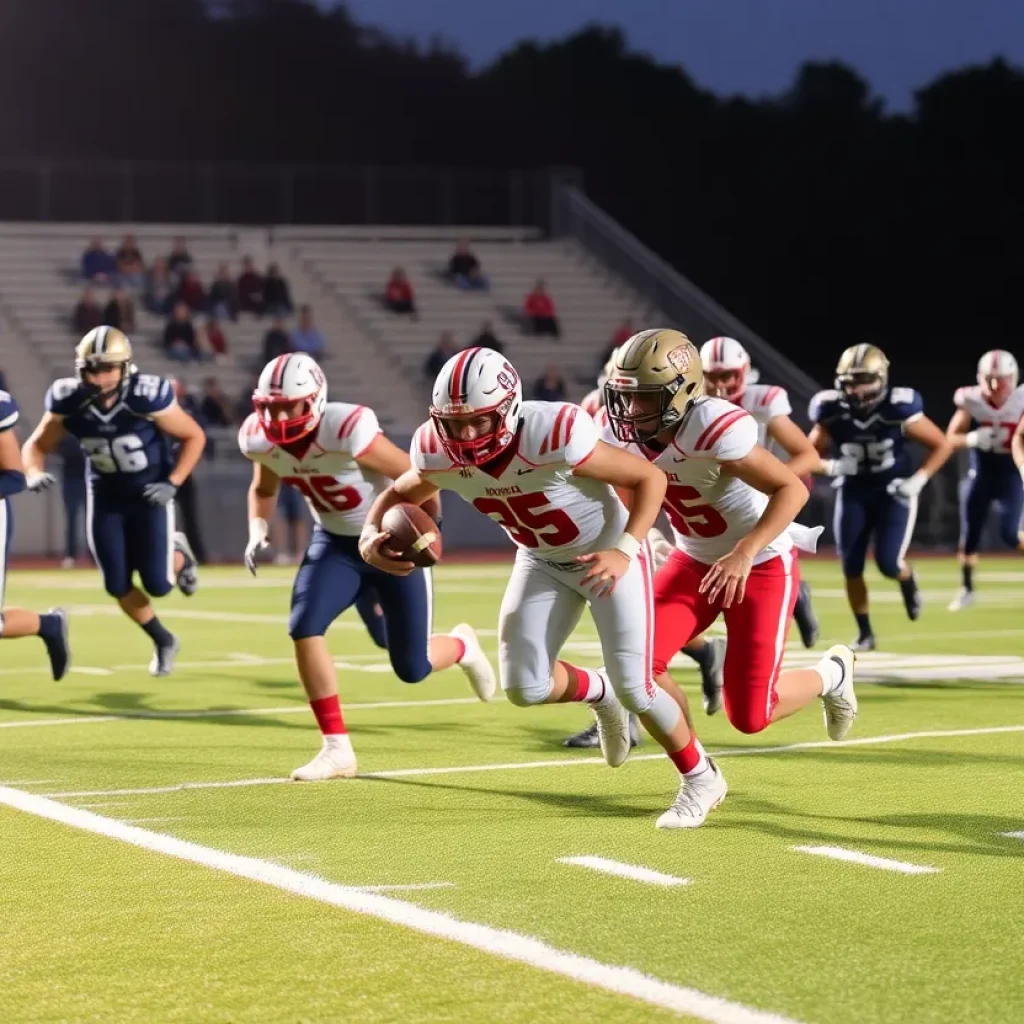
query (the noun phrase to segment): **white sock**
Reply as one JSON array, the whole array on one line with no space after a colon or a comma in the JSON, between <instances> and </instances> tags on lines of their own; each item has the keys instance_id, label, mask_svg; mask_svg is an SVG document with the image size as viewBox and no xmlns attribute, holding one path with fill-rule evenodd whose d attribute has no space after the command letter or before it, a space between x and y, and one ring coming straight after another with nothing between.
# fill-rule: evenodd
<instances>
[{"instance_id":1,"label":"white sock","mask_svg":"<svg viewBox=\"0 0 1024 1024\"><path fill-rule=\"evenodd\" d=\"M354 756L354 752L348 732L338 734L329 734L323 736L323 748L329 750L333 753Z\"/></svg>"},{"instance_id":2,"label":"white sock","mask_svg":"<svg viewBox=\"0 0 1024 1024\"><path fill-rule=\"evenodd\" d=\"M607 676L603 670L578 669L577 670L580 674L586 673L587 691L582 700L587 703L597 703L609 698L614 699L614 691Z\"/></svg>"},{"instance_id":3,"label":"white sock","mask_svg":"<svg viewBox=\"0 0 1024 1024\"><path fill-rule=\"evenodd\" d=\"M843 681L846 671L839 661L831 657L825 657L815 666L815 670L822 678L823 682L821 696L827 695L838 689Z\"/></svg>"}]
</instances>

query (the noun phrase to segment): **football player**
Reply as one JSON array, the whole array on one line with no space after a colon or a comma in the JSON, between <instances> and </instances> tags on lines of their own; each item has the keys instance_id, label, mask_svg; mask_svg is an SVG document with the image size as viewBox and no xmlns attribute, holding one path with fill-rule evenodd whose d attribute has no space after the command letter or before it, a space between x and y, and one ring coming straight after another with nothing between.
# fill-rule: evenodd
<instances>
[{"instance_id":1,"label":"football player","mask_svg":"<svg viewBox=\"0 0 1024 1024\"><path fill-rule=\"evenodd\" d=\"M715 337L702 346L700 353L707 393L727 400L749 412L758 425L758 443L769 450L773 444L787 453L790 470L803 480L820 464L820 457L807 436L791 418L792 409L786 389L754 382L751 378L751 363L748 353L737 340L727 337ZM812 607L810 585L801 579L793 617L805 648L813 647L819 635L819 624Z\"/></svg>"},{"instance_id":2,"label":"football player","mask_svg":"<svg viewBox=\"0 0 1024 1024\"><path fill-rule=\"evenodd\" d=\"M724 709L731 723L743 733L756 733L821 698L828 735L837 740L846 735L858 711L853 684L854 654L849 647L834 645L813 668L780 671L800 578L792 552L795 536L810 550L820 531L797 526L792 520L807 501L807 488L791 470L758 443L759 425L749 413L725 400L704 394L700 354L685 336L674 330L647 330L635 335L618 353L606 386L607 439L667 473L669 483L663 500L673 529L676 548L654 579L655 624L653 668L656 682L668 676L667 664L683 642L703 632L722 614L728 634L724 671ZM665 828L696 828L725 797L728 785L686 724L673 737L673 758L682 773L679 795L657 824Z\"/></svg>"},{"instance_id":3,"label":"football player","mask_svg":"<svg viewBox=\"0 0 1024 1024\"><path fill-rule=\"evenodd\" d=\"M457 625L450 634L431 634L432 602L430 570L419 570L399 579L367 565L359 555L358 539L370 505L386 485L410 469L409 456L384 436L373 411L365 406L328 401L327 383L319 365L306 354L285 354L265 365L253 396L254 411L239 430L240 451L254 464L248 499L249 540L245 553L246 565L255 576L257 552L267 546L268 528L282 480L294 486L305 498L316 524L293 585L289 625L298 672L322 736L321 749L309 763L291 772L294 781L318 781L356 775L357 761L341 712L336 669L324 634L341 612L357 604L377 646L386 647L395 674L406 683L418 683L434 672L459 664L480 700L490 700L497 688L494 672L469 624ZM383 614L378 622L374 608L378 603Z\"/></svg>"},{"instance_id":4,"label":"football player","mask_svg":"<svg viewBox=\"0 0 1024 1024\"><path fill-rule=\"evenodd\" d=\"M999 506L1000 536L1006 547L1024 552L1024 534L1020 533L1021 516L1024 509L1024 488L1015 466L1011 448L1014 435L1024 415L1024 386L1018 386L1018 364L1013 355L1003 350L992 350L982 355L977 368L977 385L959 388L954 395L955 411L946 432L954 450L969 449L969 474L961 494L961 529L958 553L962 575L962 586L947 608L952 611L961 610L974 602L974 569L978 561L977 552L990 507L994 503Z\"/></svg>"},{"instance_id":5,"label":"football player","mask_svg":"<svg viewBox=\"0 0 1024 1024\"><path fill-rule=\"evenodd\" d=\"M659 513L667 479L662 471L599 440L597 427L580 407L566 403L523 401L520 377L503 355L487 348L469 348L449 359L434 382L429 421L418 427L411 446L412 468L383 493L371 508L360 544L365 560L397 575L411 571L412 564L390 558L382 547L389 537L379 529L386 510L403 500L420 505L442 488L454 491L501 525L518 549L499 618L500 680L508 699L518 706L585 701L597 717L601 750L609 766L619 766L629 754L628 712L634 712L676 763L688 732L680 705L652 679L651 563L647 536ZM588 604L602 645L605 668L594 671L557 658ZM633 495L628 513L616 493L616 487Z\"/></svg>"},{"instance_id":6,"label":"football player","mask_svg":"<svg viewBox=\"0 0 1024 1024\"><path fill-rule=\"evenodd\" d=\"M206 438L200 426L177 404L170 381L137 371L130 340L117 328L102 326L87 333L76 347L76 377L59 379L47 390L44 415L22 449L29 490L38 491L50 486L55 478L45 470L45 459L66 434L77 438L88 460L87 539L107 592L152 641L155 649L149 667L151 676L170 675L178 650L178 640L158 619L148 597L163 597L176 585L188 597L198 586L197 562L184 534L175 529L174 495L201 458ZM171 457L171 441L180 443L176 460ZM132 583L137 572L143 590Z\"/></svg>"},{"instance_id":7,"label":"football player","mask_svg":"<svg viewBox=\"0 0 1024 1024\"><path fill-rule=\"evenodd\" d=\"M861 344L844 350L837 365L834 390L821 391L811 400L809 416L814 425L809 439L823 456L834 450L834 457L824 458L817 471L836 479L837 494L834 513L834 535L841 560L849 603L857 623L858 635L852 646L855 651L873 651L876 643L868 612L868 590L863 576L868 545L873 541L876 565L884 576L898 581L907 614L912 621L919 617L923 601L911 567L905 558L916 520L919 493L950 456L953 447L938 426L924 414L921 394L910 388L889 386L889 361L875 345ZM908 440L917 441L929 451L920 469L912 472Z\"/></svg>"},{"instance_id":8,"label":"football player","mask_svg":"<svg viewBox=\"0 0 1024 1024\"><path fill-rule=\"evenodd\" d=\"M26 479L15 429L19 414L16 402L8 392L0 390L0 639L15 639L28 636L37 636L43 640L49 658L53 679L58 682L66 673L70 664L70 652L67 615L63 609L53 608L42 614L19 608L4 607L4 600L8 555L13 535L14 522L10 499L26 488Z\"/></svg>"}]
</instances>

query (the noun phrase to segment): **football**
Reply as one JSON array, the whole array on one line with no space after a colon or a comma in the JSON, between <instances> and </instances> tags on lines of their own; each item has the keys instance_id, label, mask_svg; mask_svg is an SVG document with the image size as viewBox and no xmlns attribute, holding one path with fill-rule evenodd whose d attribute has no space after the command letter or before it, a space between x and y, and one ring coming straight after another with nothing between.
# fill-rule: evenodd
<instances>
[{"instance_id":1,"label":"football","mask_svg":"<svg viewBox=\"0 0 1024 1024\"><path fill-rule=\"evenodd\" d=\"M396 559L410 561L420 567L431 567L439 561L442 551L441 531L434 519L422 507L407 503L401 503L388 510L382 520L381 529L391 536L385 545L387 552L393 555Z\"/></svg>"}]
</instances>

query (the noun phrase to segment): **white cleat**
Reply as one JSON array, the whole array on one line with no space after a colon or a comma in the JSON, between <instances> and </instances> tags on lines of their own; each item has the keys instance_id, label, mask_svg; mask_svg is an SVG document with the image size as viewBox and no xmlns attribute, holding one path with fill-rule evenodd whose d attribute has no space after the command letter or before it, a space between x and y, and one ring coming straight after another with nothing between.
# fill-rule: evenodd
<instances>
[{"instance_id":1,"label":"white cleat","mask_svg":"<svg viewBox=\"0 0 1024 1024\"><path fill-rule=\"evenodd\" d=\"M183 564L176 576L176 583L181 593L185 596L191 596L197 591L199 583L198 570L198 563L187 537L184 533L179 531L173 535L174 550L181 553L183 557Z\"/></svg>"},{"instance_id":2,"label":"white cleat","mask_svg":"<svg viewBox=\"0 0 1024 1024\"><path fill-rule=\"evenodd\" d=\"M854 689L854 668L856 656L853 650L845 645L835 645L826 652L819 664L831 660L841 665L843 674L840 684L829 693L821 697L826 728L831 740L841 740L846 736L857 716L858 702Z\"/></svg>"},{"instance_id":3,"label":"white cleat","mask_svg":"<svg viewBox=\"0 0 1024 1024\"><path fill-rule=\"evenodd\" d=\"M452 629L450 635L463 641L465 648L464 656L458 664L465 674L478 698L482 701L490 701L494 698L497 688L496 674L492 665L482 649L474 629L469 624L461 623Z\"/></svg>"},{"instance_id":4,"label":"white cleat","mask_svg":"<svg viewBox=\"0 0 1024 1024\"><path fill-rule=\"evenodd\" d=\"M608 765L614 768L623 764L627 758L631 747L630 737L629 714L612 692L610 685L606 682L606 696L600 701L590 705L596 719L600 749Z\"/></svg>"},{"instance_id":5,"label":"white cleat","mask_svg":"<svg viewBox=\"0 0 1024 1024\"><path fill-rule=\"evenodd\" d=\"M149 674L154 677L162 677L171 675L174 669L176 658L179 652L180 646L176 637L172 636L171 644L164 646L156 646L149 665Z\"/></svg>"},{"instance_id":6,"label":"white cleat","mask_svg":"<svg viewBox=\"0 0 1024 1024\"><path fill-rule=\"evenodd\" d=\"M947 607L949 611L958 611L971 606L975 603L975 595L973 591L966 588L961 588L953 599L952 599Z\"/></svg>"},{"instance_id":7,"label":"white cleat","mask_svg":"<svg viewBox=\"0 0 1024 1024\"><path fill-rule=\"evenodd\" d=\"M291 778L296 781L325 781L336 778L351 778L357 774L357 762L350 741L337 745L325 745L309 763L292 771Z\"/></svg>"},{"instance_id":8,"label":"white cleat","mask_svg":"<svg viewBox=\"0 0 1024 1024\"><path fill-rule=\"evenodd\" d=\"M657 819L656 827L662 829L672 829L695 828L703 824L708 814L723 803L729 787L723 775L712 759L708 758L708 769L695 776L685 776L681 779L679 792L672 806Z\"/></svg>"}]
</instances>

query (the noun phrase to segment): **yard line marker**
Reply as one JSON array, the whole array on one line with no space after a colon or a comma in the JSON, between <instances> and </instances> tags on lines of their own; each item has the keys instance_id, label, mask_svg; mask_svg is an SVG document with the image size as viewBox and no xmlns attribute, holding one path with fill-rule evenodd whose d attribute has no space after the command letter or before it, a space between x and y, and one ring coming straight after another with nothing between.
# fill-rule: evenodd
<instances>
[{"instance_id":1,"label":"yard line marker","mask_svg":"<svg viewBox=\"0 0 1024 1024\"><path fill-rule=\"evenodd\" d=\"M475 949L659 1007L693 1016L712 1024L796 1024L790 1019L657 979L632 968L608 964L553 946L530 936L465 920L380 894L347 887L264 860L210 848L131 825L32 794L0 787L0 803L33 815L171 857L256 882Z\"/></svg>"},{"instance_id":2,"label":"yard line marker","mask_svg":"<svg viewBox=\"0 0 1024 1024\"><path fill-rule=\"evenodd\" d=\"M69 671L73 673L92 676L109 676L114 674L110 668L83 666L72 666Z\"/></svg>"},{"instance_id":3,"label":"yard line marker","mask_svg":"<svg viewBox=\"0 0 1024 1024\"><path fill-rule=\"evenodd\" d=\"M579 866L618 877L645 883L668 887L689 885L690 879L666 874L640 866L632 865L596 856L572 856L557 858L557 863Z\"/></svg>"},{"instance_id":4,"label":"yard line marker","mask_svg":"<svg viewBox=\"0 0 1024 1024\"><path fill-rule=\"evenodd\" d=\"M23 786L36 785L55 784L57 780L0 780L0 786Z\"/></svg>"},{"instance_id":5,"label":"yard line marker","mask_svg":"<svg viewBox=\"0 0 1024 1024\"><path fill-rule=\"evenodd\" d=\"M129 825L137 825L141 823L158 823L182 821L187 819L180 816L174 816L168 817L160 816L158 817L143 817L124 819L118 819Z\"/></svg>"},{"instance_id":6,"label":"yard line marker","mask_svg":"<svg viewBox=\"0 0 1024 1024\"><path fill-rule=\"evenodd\" d=\"M1004 837L1022 840L1024 840L1024 831L1009 831L1000 833Z\"/></svg>"},{"instance_id":7,"label":"yard line marker","mask_svg":"<svg viewBox=\"0 0 1024 1024\"><path fill-rule=\"evenodd\" d=\"M1024 724L954 730L936 730L855 738L838 741L813 741L768 747L745 747L709 752L714 758L778 754L809 749L834 748L884 744L918 739L951 738L1024 732ZM356 779L378 779L438 775L447 775L496 771L583 766L592 767L606 765L603 757L581 756L538 761L416 768L393 769L359 774ZM230 788L276 784L291 782L287 777L218 781L197 781L142 788L56 792L42 794L49 797L67 799L100 796L116 796L172 793L187 790ZM642 762L664 759L664 753L630 756L629 762Z\"/></svg>"},{"instance_id":8,"label":"yard line marker","mask_svg":"<svg viewBox=\"0 0 1024 1024\"><path fill-rule=\"evenodd\" d=\"M930 866L914 864L880 857L854 850L839 847L825 846L792 846L795 851L879 869L911 875L917 875L939 873L942 869Z\"/></svg>"},{"instance_id":9,"label":"yard line marker","mask_svg":"<svg viewBox=\"0 0 1024 1024\"><path fill-rule=\"evenodd\" d=\"M419 891L434 890L446 888L456 888L455 883L449 882L436 882L432 883L394 884L372 885L360 885L351 887L359 891L366 892L409 891Z\"/></svg>"}]
</instances>

